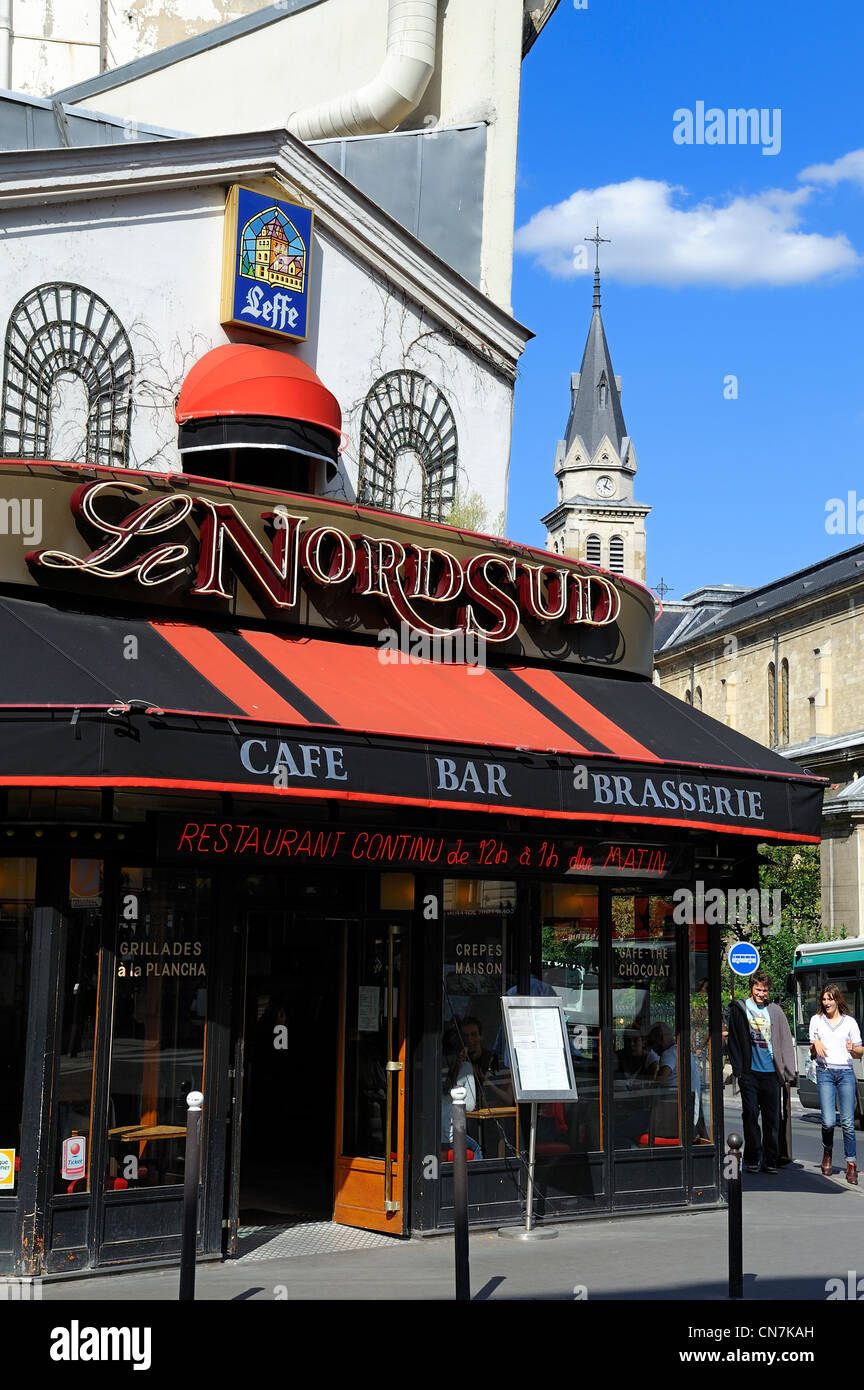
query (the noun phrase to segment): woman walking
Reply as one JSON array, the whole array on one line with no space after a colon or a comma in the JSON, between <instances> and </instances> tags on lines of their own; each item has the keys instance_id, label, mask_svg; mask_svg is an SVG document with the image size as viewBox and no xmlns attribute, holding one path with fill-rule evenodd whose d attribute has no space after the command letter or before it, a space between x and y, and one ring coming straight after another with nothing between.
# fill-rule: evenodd
<instances>
[{"instance_id":1,"label":"woman walking","mask_svg":"<svg viewBox=\"0 0 864 1390\"><path fill-rule=\"evenodd\" d=\"M811 1018L809 1028L811 1055L816 1061L816 1076L821 1115L824 1152L820 1170L827 1176L832 1173L833 1141L836 1109L839 1109L846 1162L846 1181L855 1186L858 1182L854 1120L856 1083L852 1058L864 1056L864 1048L858 1024L851 1014L840 989L834 985L828 985L822 990L819 1012Z\"/></svg>"}]
</instances>

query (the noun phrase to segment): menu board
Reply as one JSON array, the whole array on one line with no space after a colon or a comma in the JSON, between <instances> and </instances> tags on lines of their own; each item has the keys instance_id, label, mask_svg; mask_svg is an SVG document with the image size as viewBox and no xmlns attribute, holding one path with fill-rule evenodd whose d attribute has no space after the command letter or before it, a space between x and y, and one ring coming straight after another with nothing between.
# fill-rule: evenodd
<instances>
[{"instance_id":1,"label":"menu board","mask_svg":"<svg viewBox=\"0 0 864 1390\"><path fill-rule=\"evenodd\" d=\"M508 995L501 999L516 1101L524 1102L576 1101L577 1094L563 1000L555 996L524 996Z\"/></svg>"}]
</instances>

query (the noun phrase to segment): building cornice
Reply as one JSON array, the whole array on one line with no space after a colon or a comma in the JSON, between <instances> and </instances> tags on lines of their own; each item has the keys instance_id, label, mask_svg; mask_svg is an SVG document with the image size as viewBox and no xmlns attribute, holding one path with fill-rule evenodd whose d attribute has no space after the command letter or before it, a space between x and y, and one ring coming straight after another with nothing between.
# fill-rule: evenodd
<instances>
[{"instance_id":1,"label":"building cornice","mask_svg":"<svg viewBox=\"0 0 864 1390\"><path fill-rule=\"evenodd\" d=\"M629 504L590 505L586 503L562 502L546 516L541 518L541 524L549 526L554 522L559 523L576 511L587 520L595 521L636 519L643 518L649 514L651 507L635 503Z\"/></svg>"},{"instance_id":2,"label":"building cornice","mask_svg":"<svg viewBox=\"0 0 864 1390\"><path fill-rule=\"evenodd\" d=\"M763 616L756 616L741 624L729 622L707 634L701 634L688 641L682 641L680 645L658 650L655 654L655 664L659 666L665 661L680 660L691 657L698 651L708 649L713 645L723 643L730 634L757 633L761 630L771 633L787 615L836 599L862 588L862 579L852 583L821 591L808 598L797 597L788 603L772 609ZM815 618L807 620L815 623Z\"/></svg>"},{"instance_id":3,"label":"building cornice","mask_svg":"<svg viewBox=\"0 0 864 1390\"><path fill-rule=\"evenodd\" d=\"M446 332L511 382L515 380L518 360L532 333L461 276L381 208L286 130L258 132L115 145L4 152L0 158L0 209L40 207L43 226L45 206L193 187L208 187L270 177L285 184L294 198L314 205L319 228L367 263L397 290L405 293Z\"/></svg>"}]
</instances>

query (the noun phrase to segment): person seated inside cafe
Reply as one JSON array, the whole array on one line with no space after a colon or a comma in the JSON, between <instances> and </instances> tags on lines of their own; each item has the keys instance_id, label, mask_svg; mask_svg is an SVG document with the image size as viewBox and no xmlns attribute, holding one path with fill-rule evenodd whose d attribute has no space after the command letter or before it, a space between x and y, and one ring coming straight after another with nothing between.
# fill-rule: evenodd
<instances>
[{"instance_id":1,"label":"person seated inside cafe","mask_svg":"<svg viewBox=\"0 0 864 1390\"><path fill-rule=\"evenodd\" d=\"M624 1082L629 1089L652 1079L657 1065L657 1056L646 1047L644 1036L638 1027L631 1027L624 1030L621 1049L616 1052L616 1079Z\"/></svg>"},{"instance_id":2,"label":"person seated inside cafe","mask_svg":"<svg viewBox=\"0 0 864 1390\"><path fill-rule=\"evenodd\" d=\"M477 1107L477 1086L472 1065L467 1058L467 1053L456 1028L447 1028L442 1040L442 1055L441 1136L442 1157L446 1157L453 1147L453 1106L451 1090L458 1086L464 1088L466 1115ZM478 1142L466 1134L466 1148L477 1159L482 1158L482 1151Z\"/></svg>"}]
</instances>

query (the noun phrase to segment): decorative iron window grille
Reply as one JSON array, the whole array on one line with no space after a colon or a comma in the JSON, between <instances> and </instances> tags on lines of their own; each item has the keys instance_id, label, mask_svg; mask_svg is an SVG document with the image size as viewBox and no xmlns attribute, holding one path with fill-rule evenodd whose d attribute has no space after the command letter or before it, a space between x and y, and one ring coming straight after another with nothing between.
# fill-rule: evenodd
<instances>
[{"instance_id":1,"label":"decorative iron window grille","mask_svg":"<svg viewBox=\"0 0 864 1390\"><path fill-rule=\"evenodd\" d=\"M33 288L15 305L8 323L5 344L3 390L3 456L40 459L50 457L52 429L52 404L59 379L70 374L82 381L87 395L86 420L82 421L85 461L114 467L128 467L134 359L130 341L123 324L105 300L85 287L56 281Z\"/></svg>"},{"instance_id":2,"label":"decorative iron window grille","mask_svg":"<svg viewBox=\"0 0 864 1390\"><path fill-rule=\"evenodd\" d=\"M424 519L441 521L455 500L457 479L458 437L454 416L445 396L435 384L418 372L398 370L384 375L373 385L365 400L361 419L358 499L361 503L396 511L417 510ZM419 464L422 478L421 497L397 495L399 461L412 454Z\"/></svg>"}]
</instances>

